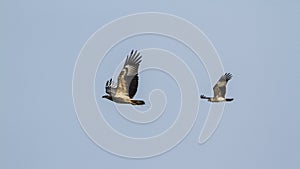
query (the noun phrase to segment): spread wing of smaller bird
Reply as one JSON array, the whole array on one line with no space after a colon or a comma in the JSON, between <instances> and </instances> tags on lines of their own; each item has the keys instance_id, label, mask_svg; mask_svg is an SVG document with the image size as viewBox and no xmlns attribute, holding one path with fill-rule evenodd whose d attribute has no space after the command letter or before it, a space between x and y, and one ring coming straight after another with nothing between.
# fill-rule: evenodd
<instances>
[{"instance_id":1,"label":"spread wing of smaller bird","mask_svg":"<svg viewBox=\"0 0 300 169\"><path fill-rule=\"evenodd\" d=\"M221 77L218 81L213 88L214 93L214 97L207 97L203 95L199 96L202 98L200 99L206 99L211 102L216 102L231 101L234 99L232 98L225 98L226 92L226 86L228 81L232 78L232 74L228 73L223 74Z\"/></svg>"},{"instance_id":2,"label":"spread wing of smaller bird","mask_svg":"<svg viewBox=\"0 0 300 169\"><path fill-rule=\"evenodd\" d=\"M130 54L131 55L127 55L123 68L120 73L118 77L118 82L116 86L112 80L112 79L106 82L106 87L105 85L106 93L109 94L102 97L113 101L119 103L138 105L146 104L141 100L132 100L137 91L139 78L138 76L138 72L139 64L141 63L141 59L142 57L139 52L135 51L137 50L132 50Z\"/></svg>"}]
</instances>

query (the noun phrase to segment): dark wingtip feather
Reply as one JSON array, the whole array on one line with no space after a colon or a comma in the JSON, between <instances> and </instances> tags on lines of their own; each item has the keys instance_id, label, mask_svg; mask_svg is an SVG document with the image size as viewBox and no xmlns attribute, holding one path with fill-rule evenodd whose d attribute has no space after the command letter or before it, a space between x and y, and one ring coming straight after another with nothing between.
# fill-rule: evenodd
<instances>
[{"instance_id":1,"label":"dark wingtip feather","mask_svg":"<svg viewBox=\"0 0 300 169\"><path fill-rule=\"evenodd\" d=\"M134 56L136 56L137 52L137 50L134 51Z\"/></svg>"},{"instance_id":2,"label":"dark wingtip feather","mask_svg":"<svg viewBox=\"0 0 300 169\"><path fill-rule=\"evenodd\" d=\"M104 86L109 87L111 86L113 82L112 81L112 77L111 79L106 81L106 85Z\"/></svg>"},{"instance_id":3,"label":"dark wingtip feather","mask_svg":"<svg viewBox=\"0 0 300 169\"><path fill-rule=\"evenodd\" d=\"M139 64L141 61L142 56L141 55L137 50L132 49L130 54L128 57L128 54L125 62L125 66L127 64L131 64L131 63L135 64Z\"/></svg>"},{"instance_id":4,"label":"dark wingtip feather","mask_svg":"<svg viewBox=\"0 0 300 169\"><path fill-rule=\"evenodd\" d=\"M226 82L227 81L228 81L232 78L232 74L230 73L225 73Z\"/></svg>"}]
</instances>

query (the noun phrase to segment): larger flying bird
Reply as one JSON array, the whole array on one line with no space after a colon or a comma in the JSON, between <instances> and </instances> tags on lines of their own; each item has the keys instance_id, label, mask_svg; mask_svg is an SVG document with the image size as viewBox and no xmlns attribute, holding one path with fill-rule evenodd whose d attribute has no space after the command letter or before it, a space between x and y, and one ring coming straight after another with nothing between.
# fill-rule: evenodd
<instances>
[{"instance_id":1,"label":"larger flying bird","mask_svg":"<svg viewBox=\"0 0 300 169\"><path fill-rule=\"evenodd\" d=\"M232 78L232 74L228 73L224 73L226 74L222 76L221 77L218 82L217 82L213 88L214 93L214 97L209 97L202 95L199 97L202 99L206 99L211 102L225 102L223 101L229 102L235 99L231 98L225 98L226 90L226 86L228 81Z\"/></svg>"},{"instance_id":2,"label":"larger flying bird","mask_svg":"<svg viewBox=\"0 0 300 169\"><path fill-rule=\"evenodd\" d=\"M139 76L138 78L138 68L141 61L142 56L136 50L132 50L129 56L127 55L124 66L119 75L117 85L112 81L112 79L108 80L106 83L105 90L108 95L101 96L103 97L101 98L105 98L117 103L129 104L136 105L142 105L146 103L142 100L134 100L132 99L136 93L137 92Z\"/></svg>"}]
</instances>

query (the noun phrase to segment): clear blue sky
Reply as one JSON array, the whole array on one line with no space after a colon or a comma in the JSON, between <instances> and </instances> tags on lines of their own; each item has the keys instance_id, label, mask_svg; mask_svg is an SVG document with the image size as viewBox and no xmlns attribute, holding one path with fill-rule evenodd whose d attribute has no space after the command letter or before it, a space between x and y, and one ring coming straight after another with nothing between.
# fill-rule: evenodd
<instances>
[{"instance_id":1,"label":"clear blue sky","mask_svg":"<svg viewBox=\"0 0 300 169\"><path fill-rule=\"evenodd\" d=\"M300 117L298 105L300 90L299 70L300 2L291 0L286 2L274 1L228 1L224 2L208 1L195 1L185 2L181 1L165 2L155 0L146 2L134 1L57 1L44 1L31 0L27 1L1 1L0 14L1 25L0 32L0 75L1 79L0 112L0 168L24 169L55 168L166 168L247 169L260 168L265 169L300 168L299 158L300 154ZM211 139L203 145L196 144L210 104L204 102L200 102L201 108L196 123L190 134L176 147L167 153L153 158L137 160L119 157L102 150L89 139L80 126L74 109L72 97L72 78L75 62L80 50L86 41L97 29L114 19L138 12L165 12L185 18L201 29L213 43L219 54L226 72L231 72L234 76L229 85L228 95L235 98L234 102L226 105L222 121ZM100 97L104 92L104 81L111 77L115 67L123 60L125 53L133 48L140 49L154 47L166 49L179 55L184 55L185 50L174 42L162 37L150 37L144 36L122 42L108 54L116 56L114 62L105 59L106 66L100 68L108 71L96 76L96 95ZM121 132L143 136L155 135L170 125L175 116L167 114L156 126L153 122L150 126L129 126L117 114L104 114L110 123ZM171 112L175 108L178 89L173 80L165 74L154 72L143 72L141 85L145 86L142 90L140 87L136 97L143 98L151 89L150 81L157 77L164 80L155 87L165 89L169 98L166 113ZM182 58L190 65L192 70L198 74L201 93L211 94L211 89L208 76L201 62L197 63L192 58ZM110 102L101 100L108 111L112 107Z\"/></svg>"}]
</instances>

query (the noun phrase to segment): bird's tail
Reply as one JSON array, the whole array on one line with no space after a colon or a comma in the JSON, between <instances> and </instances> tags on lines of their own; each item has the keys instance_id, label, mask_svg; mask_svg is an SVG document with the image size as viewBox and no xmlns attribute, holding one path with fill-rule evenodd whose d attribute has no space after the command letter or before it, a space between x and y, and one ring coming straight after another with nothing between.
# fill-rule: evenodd
<instances>
[{"instance_id":1,"label":"bird's tail","mask_svg":"<svg viewBox=\"0 0 300 169\"><path fill-rule=\"evenodd\" d=\"M226 98L226 101L229 102L233 101L235 99L231 98Z\"/></svg>"},{"instance_id":2,"label":"bird's tail","mask_svg":"<svg viewBox=\"0 0 300 169\"><path fill-rule=\"evenodd\" d=\"M134 105L144 105L146 103L144 101L140 100L131 100L131 104Z\"/></svg>"},{"instance_id":3,"label":"bird's tail","mask_svg":"<svg viewBox=\"0 0 300 169\"><path fill-rule=\"evenodd\" d=\"M211 98L204 95L201 95L200 98L203 99L209 99Z\"/></svg>"}]
</instances>

